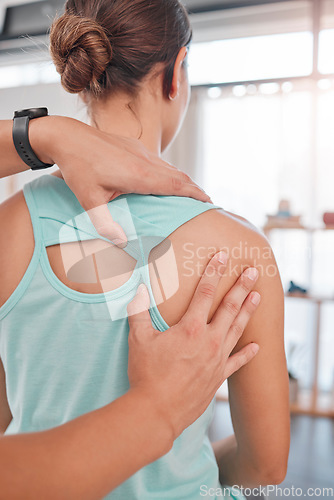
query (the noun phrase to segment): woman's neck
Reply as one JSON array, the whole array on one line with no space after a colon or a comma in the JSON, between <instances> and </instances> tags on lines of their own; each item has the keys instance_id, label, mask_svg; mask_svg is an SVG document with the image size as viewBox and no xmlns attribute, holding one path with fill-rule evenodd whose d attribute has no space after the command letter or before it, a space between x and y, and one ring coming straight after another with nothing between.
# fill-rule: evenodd
<instances>
[{"instance_id":1,"label":"woman's neck","mask_svg":"<svg viewBox=\"0 0 334 500\"><path fill-rule=\"evenodd\" d=\"M110 134L115 134L130 138L139 139L148 150L159 155L161 154L162 132L162 124L161 113L153 94L141 93L140 98L136 98L134 102L129 102L129 97L120 95L115 96L104 101L97 101L92 104L91 113L91 124L103 132Z\"/></svg>"}]
</instances>

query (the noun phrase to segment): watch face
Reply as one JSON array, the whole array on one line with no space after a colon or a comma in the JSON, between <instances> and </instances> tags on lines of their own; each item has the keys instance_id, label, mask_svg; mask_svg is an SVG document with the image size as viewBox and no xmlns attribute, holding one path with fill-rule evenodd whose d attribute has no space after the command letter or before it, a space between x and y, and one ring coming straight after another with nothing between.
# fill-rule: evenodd
<instances>
[{"instance_id":1,"label":"watch face","mask_svg":"<svg viewBox=\"0 0 334 500\"><path fill-rule=\"evenodd\" d=\"M32 108L15 111L14 116L14 118L23 117L27 116L31 119L46 116L48 115L48 110L45 106L40 108Z\"/></svg>"}]
</instances>

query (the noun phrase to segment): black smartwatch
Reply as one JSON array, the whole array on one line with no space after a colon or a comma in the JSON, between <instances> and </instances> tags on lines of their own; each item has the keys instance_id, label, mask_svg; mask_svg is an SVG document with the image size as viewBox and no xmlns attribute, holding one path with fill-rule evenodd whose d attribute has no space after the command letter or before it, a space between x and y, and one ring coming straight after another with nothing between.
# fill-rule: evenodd
<instances>
[{"instance_id":1,"label":"black smartwatch","mask_svg":"<svg viewBox=\"0 0 334 500\"><path fill-rule=\"evenodd\" d=\"M48 109L44 107L40 108L31 108L18 111L15 111L13 121L13 139L16 150L22 160L33 170L38 170L51 167L55 164L48 164L39 160L32 148L29 141L28 129L30 120L48 115Z\"/></svg>"}]
</instances>

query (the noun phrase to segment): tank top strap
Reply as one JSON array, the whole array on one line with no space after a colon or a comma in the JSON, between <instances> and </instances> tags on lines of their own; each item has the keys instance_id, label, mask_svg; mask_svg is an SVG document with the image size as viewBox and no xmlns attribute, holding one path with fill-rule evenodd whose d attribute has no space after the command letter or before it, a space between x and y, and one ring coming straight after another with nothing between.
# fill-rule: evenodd
<instances>
[{"instance_id":1,"label":"tank top strap","mask_svg":"<svg viewBox=\"0 0 334 500\"><path fill-rule=\"evenodd\" d=\"M76 220L78 217L84 227L82 231L84 235L88 228L88 233L91 226L87 222L89 218L72 192L61 178L50 175L44 175L25 185L23 189L33 226L34 230L35 241L40 243L45 247L64 242L60 239L65 238L69 241L78 239L77 233ZM92 236L88 235L79 239L88 239Z\"/></svg>"},{"instance_id":2,"label":"tank top strap","mask_svg":"<svg viewBox=\"0 0 334 500\"><path fill-rule=\"evenodd\" d=\"M162 317L158 310L159 298L154 294L151 282L149 258L150 254L153 249L164 241L166 241L165 238L159 237L161 238L150 238L151 242L141 237L139 241L140 251L140 259L139 264L137 261L137 267L140 273L141 282L145 284L149 294L150 300L150 306L149 311L153 325L157 330L162 331L168 330L169 326L165 320ZM155 261L151 264L158 276L158 262Z\"/></svg>"},{"instance_id":3,"label":"tank top strap","mask_svg":"<svg viewBox=\"0 0 334 500\"><path fill-rule=\"evenodd\" d=\"M32 186L32 183L24 185L23 192L30 216L33 229L34 238L35 244L35 250L41 247L43 243L43 234L42 227L35 198L34 197Z\"/></svg>"},{"instance_id":4,"label":"tank top strap","mask_svg":"<svg viewBox=\"0 0 334 500\"><path fill-rule=\"evenodd\" d=\"M168 330L169 326L162 317L158 309L158 305L168 299L177 291L178 283L178 277L177 264L172 245L168 237L177 229L192 219L208 211L222 208L213 204L203 203L193 199L179 197L153 196L145 197L145 203L140 203L140 195L129 195L127 200L134 222L139 237L137 241L137 252L140 256L137 265L141 275L141 280L147 287L150 297L150 313L153 324L160 331ZM170 270L170 280L167 289L162 289L159 282L153 294L151 279L152 271L159 281L166 265ZM151 252L156 249L154 256L150 261Z\"/></svg>"}]
</instances>

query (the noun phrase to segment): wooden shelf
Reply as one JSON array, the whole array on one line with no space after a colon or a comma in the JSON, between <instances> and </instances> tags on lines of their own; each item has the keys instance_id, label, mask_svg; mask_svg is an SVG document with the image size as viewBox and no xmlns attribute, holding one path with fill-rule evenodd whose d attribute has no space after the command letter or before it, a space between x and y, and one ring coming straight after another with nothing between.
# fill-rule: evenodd
<instances>
[{"instance_id":1,"label":"wooden shelf","mask_svg":"<svg viewBox=\"0 0 334 500\"><path fill-rule=\"evenodd\" d=\"M290 407L291 414L296 414L312 416L321 417L325 417L334 418L334 409L318 408L313 408L306 404L298 403L292 403ZM222 402L229 402L228 396L224 395L218 393L216 396L216 400Z\"/></svg>"},{"instance_id":2,"label":"wooden shelf","mask_svg":"<svg viewBox=\"0 0 334 500\"><path fill-rule=\"evenodd\" d=\"M320 303L328 301L334 301L334 296L319 296L310 294L294 293L288 293L288 292L284 294L286 298L293 298L310 300L316 302Z\"/></svg>"},{"instance_id":3,"label":"wooden shelf","mask_svg":"<svg viewBox=\"0 0 334 500\"><path fill-rule=\"evenodd\" d=\"M266 234L273 230L305 230L303 231L314 233L312 232L323 231L334 230L334 226L327 226L313 227L313 228L300 225L296 224L284 224L284 222L281 223L283 224L271 225L271 224L263 226L263 232Z\"/></svg>"},{"instance_id":4,"label":"wooden shelf","mask_svg":"<svg viewBox=\"0 0 334 500\"><path fill-rule=\"evenodd\" d=\"M296 414L312 416L319 417L325 417L334 418L334 410L327 409L313 408L308 408L301 405L293 404L290 407L291 414Z\"/></svg>"},{"instance_id":5,"label":"wooden shelf","mask_svg":"<svg viewBox=\"0 0 334 500\"><path fill-rule=\"evenodd\" d=\"M301 225L291 224L284 224L282 221L282 224L272 225L271 224L263 226L263 231L266 233L272 230L278 230L276 229L285 230L305 230L307 231L311 229L305 227Z\"/></svg>"}]
</instances>

